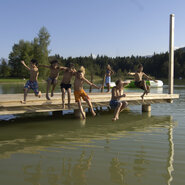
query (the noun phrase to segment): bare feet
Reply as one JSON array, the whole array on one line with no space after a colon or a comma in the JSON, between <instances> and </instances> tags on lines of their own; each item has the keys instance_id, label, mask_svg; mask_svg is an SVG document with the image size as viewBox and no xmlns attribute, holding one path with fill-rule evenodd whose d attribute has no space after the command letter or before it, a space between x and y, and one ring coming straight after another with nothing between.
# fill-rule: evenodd
<instances>
[{"instance_id":1,"label":"bare feet","mask_svg":"<svg viewBox=\"0 0 185 185\"><path fill-rule=\"evenodd\" d=\"M55 96L54 95L54 92L52 90L51 92L51 97Z\"/></svg>"},{"instance_id":2,"label":"bare feet","mask_svg":"<svg viewBox=\"0 0 185 185\"><path fill-rule=\"evenodd\" d=\"M39 91L38 95L39 99L42 95L41 91Z\"/></svg>"},{"instance_id":3,"label":"bare feet","mask_svg":"<svg viewBox=\"0 0 185 185\"><path fill-rule=\"evenodd\" d=\"M62 104L62 109L65 109L65 104Z\"/></svg>"},{"instance_id":4,"label":"bare feet","mask_svg":"<svg viewBox=\"0 0 185 185\"><path fill-rule=\"evenodd\" d=\"M22 104L26 104L26 101L22 100L21 102Z\"/></svg>"},{"instance_id":5,"label":"bare feet","mask_svg":"<svg viewBox=\"0 0 185 185\"><path fill-rule=\"evenodd\" d=\"M120 118L115 117L111 119L113 120L111 121L115 121L119 119Z\"/></svg>"},{"instance_id":6,"label":"bare feet","mask_svg":"<svg viewBox=\"0 0 185 185\"><path fill-rule=\"evenodd\" d=\"M95 116L96 116L96 114L93 110L92 115Z\"/></svg>"},{"instance_id":7,"label":"bare feet","mask_svg":"<svg viewBox=\"0 0 185 185\"><path fill-rule=\"evenodd\" d=\"M83 110L82 114L82 118L85 119L86 119L86 114Z\"/></svg>"},{"instance_id":8,"label":"bare feet","mask_svg":"<svg viewBox=\"0 0 185 185\"><path fill-rule=\"evenodd\" d=\"M144 102L144 93L141 97L143 102Z\"/></svg>"},{"instance_id":9,"label":"bare feet","mask_svg":"<svg viewBox=\"0 0 185 185\"><path fill-rule=\"evenodd\" d=\"M47 93L46 95L46 99L49 100L50 100L50 99Z\"/></svg>"}]
</instances>

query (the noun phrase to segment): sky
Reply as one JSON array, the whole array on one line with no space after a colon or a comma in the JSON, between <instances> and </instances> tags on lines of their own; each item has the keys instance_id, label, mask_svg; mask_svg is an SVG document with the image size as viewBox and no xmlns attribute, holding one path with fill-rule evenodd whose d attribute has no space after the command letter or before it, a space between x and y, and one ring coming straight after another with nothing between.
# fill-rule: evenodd
<instances>
[{"instance_id":1,"label":"sky","mask_svg":"<svg viewBox=\"0 0 185 185\"><path fill-rule=\"evenodd\" d=\"M46 27L51 36L51 42L49 48L51 51L50 55L58 54L64 57L88 56L92 53L94 55L106 55L111 57L122 56L141 55L139 56L151 55L155 52L156 53L166 52L169 47L169 15L173 13L175 16L175 47L185 47L185 0L0 0L0 58L2 57L7 59L9 54L12 50L12 46L21 39L32 41L37 35L42 26Z\"/></svg>"}]
</instances>

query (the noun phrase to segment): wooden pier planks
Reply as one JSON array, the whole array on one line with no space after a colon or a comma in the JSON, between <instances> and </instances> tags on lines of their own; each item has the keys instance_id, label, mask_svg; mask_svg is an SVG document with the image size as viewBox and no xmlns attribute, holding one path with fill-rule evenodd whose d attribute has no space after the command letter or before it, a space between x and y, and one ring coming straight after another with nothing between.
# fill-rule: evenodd
<instances>
[{"instance_id":1,"label":"wooden pier planks","mask_svg":"<svg viewBox=\"0 0 185 185\"><path fill-rule=\"evenodd\" d=\"M21 104L20 102L23 98L23 94L1 94L0 97L0 115L17 114L28 113L41 112L60 111L65 110L69 110L67 109L62 109L61 102L61 93L55 93L54 97L50 100L51 101L46 100L45 96L43 93L43 97L39 98L34 96L34 94L28 94L27 100L27 104ZM144 104L141 98L141 93L127 93L125 98L122 98L122 100L128 101L130 105L137 105L161 103L170 103L170 101L179 98L179 94L150 94L144 97ZM94 107L100 107L109 106L109 102L111 97L111 93L90 93L88 94L92 102ZM78 107L74 100L74 96L72 93L71 102L71 110L78 109ZM88 104L84 103L83 102L83 107L86 108ZM67 100L66 98L66 102L67 104Z\"/></svg>"}]
</instances>

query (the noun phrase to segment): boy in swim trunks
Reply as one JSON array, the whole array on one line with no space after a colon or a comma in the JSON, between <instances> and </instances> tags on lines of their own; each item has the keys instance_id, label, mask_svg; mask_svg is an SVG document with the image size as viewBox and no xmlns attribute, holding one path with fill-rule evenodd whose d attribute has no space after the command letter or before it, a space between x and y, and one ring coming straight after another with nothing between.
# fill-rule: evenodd
<instances>
[{"instance_id":1,"label":"boy in swim trunks","mask_svg":"<svg viewBox=\"0 0 185 185\"><path fill-rule=\"evenodd\" d=\"M83 108L81 104L81 98L85 101L86 101L89 106L90 109L93 116L97 115L96 114L93 109L92 103L91 102L88 96L84 90L83 88L83 84L84 82L98 89L99 89L101 88L97 86L89 81L84 77L85 71L84 67L82 66L75 74L74 88L74 92L75 100L78 104L78 106L82 115L83 119L85 119L85 114L83 110Z\"/></svg>"},{"instance_id":2,"label":"boy in swim trunks","mask_svg":"<svg viewBox=\"0 0 185 185\"><path fill-rule=\"evenodd\" d=\"M110 65L107 65L107 67L105 77L105 83L107 87L107 92L110 92L110 88L111 76L112 75L114 74L114 71L112 70Z\"/></svg>"},{"instance_id":3,"label":"boy in swim trunks","mask_svg":"<svg viewBox=\"0 0 185 185\"><path fill-rule=\"evenodd\" d=\"M68 98L68 109L70 109L71 93L71 80L76 71L73 64L70 64L68 69L68 67L66 67L66 69L64 71L63 77L62 81L60 85L61 86L62 98L62 109L65 109L65 94L67 90Z\"/></svg>"},{"instance_id":4,"label":"boy in swim trunks","mask_svg":"<svg viewBox=\"0 0 185 185\"><path fill-rule=\"evenodd\" d=\"M138 71L135 73L127 73L130 75L135 76L135 85L136 87L144 90L144 92L141 97L143 100L144 98L145 93L147 95L150 91L150 89L149 85L147 85L145 80L142 79L145 78L149 80L153 80L152 78L146 75L143 71L143 66L140 64L138 67ZM157 83L157 80L155 80L153 81Z\"/></svg>"},{"instance_id":5,"label":"boy in swim trunks","mask_svg":"<svg viewBox=\"0 0 185 185\"><path fill-rule=\"evenodd\" d=\"M67 68L63 67L60 67L58 62L57 60L53 60L49 63L51 64L50 66L44 65L39 65L39 67L43 67L51 69L50 70L50 74L47 80L46 95L46 99L49 100L50 100L49 95L49 91L51 86L52 86L51 93L51 97L55 96L54 95L54 90L57 84L57 80L58 80L59 73L61 70L65 70Z\"/></svg>"},{"instance_id":6,"label":"boy in swim trunks","mask_svg":"<svg viewBox=\"0 0 185 185\"><path fill-rule=\"evenodd\" d=\"M116 82L116 86L112 88L112 95L111 99L110 104L111 109L115 109L114 114L114 118L113 116L112 121L115 121L119 119L119 115L121 111L125 109L128 105L129 104L125 101L121 101L119 100L123 97L126 97L126 94L122 94L123 88L124 86L128 84L129 83L125 83L120 80L117 80Z\"/></svg>"},{"instance_id":7,"label":"boy in swim trunks","mask_svg":"<svg viewBox=\"0 0 185 185\"><path fill-rule=\"evenodd\" d=\"M40 98L42 94L41 95L41 91L38 90L38 85L37 78L38 80L39 71L37 67L38 63L37 60L32 59L30 62L30 67L27 66L24 61L21 61L21 62L24 66L26 69L30 71L30 78L26 83L24 87L24 99L25 100L21 101L21 103L26 104L26 100L27 94L30 88L31 89L34 91L36 97L37 95Z\"/></svg>"}]
</instances>

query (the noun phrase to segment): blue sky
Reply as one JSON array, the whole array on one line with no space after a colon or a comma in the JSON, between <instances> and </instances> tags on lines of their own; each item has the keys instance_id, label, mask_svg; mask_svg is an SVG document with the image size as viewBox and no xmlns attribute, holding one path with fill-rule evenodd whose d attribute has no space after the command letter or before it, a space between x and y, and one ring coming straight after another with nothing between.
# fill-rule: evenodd
<instances>
[{"instance_id":1,"label":"blue sky","mask_svg":"<svg viewBox=\"0 0 185 185\"><path fill-rule=\"evenodd\" d=\"M65 57L72 56L89 56L91 52L96 55L120 56L141 55L150 55L155 52L158 53L163 52L168 50L169 34L169 15L174 12L175 16L175 46L180 47L185 46L185 0L0 0L0 57L8 58L10 52L14 43L18 43L20 39L28 40L30 41L35 37L42 26L46 27L51 35L51 43L49 49L51 49L51 54L59 54Z\"/></svg>"}]
</instances>

